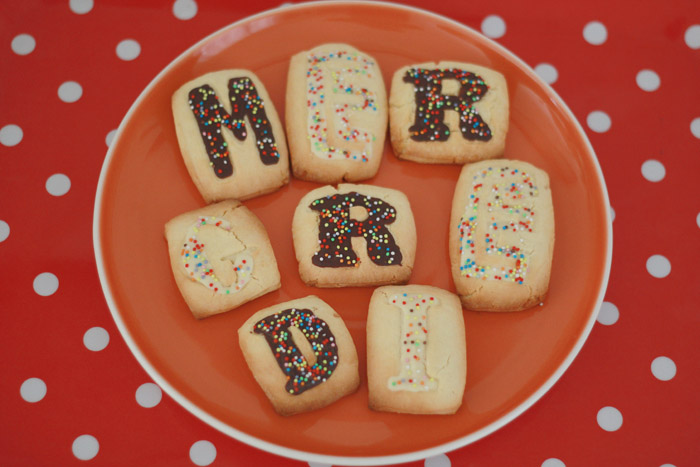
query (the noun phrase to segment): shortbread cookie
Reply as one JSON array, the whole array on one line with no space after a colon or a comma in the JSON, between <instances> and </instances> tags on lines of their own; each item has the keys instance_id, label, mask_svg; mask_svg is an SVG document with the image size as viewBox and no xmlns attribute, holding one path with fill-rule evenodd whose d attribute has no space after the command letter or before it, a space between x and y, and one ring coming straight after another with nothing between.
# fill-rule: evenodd
<instances>
[{"instance_id":1,"label":"shortbread cookie","mask_svg":"<svg viewBox=\"0 0 700 467\"><path fill-rule=\"evenodd\" d=\"M286 125L290 148L293 173L297 178L324 183L365 180L374 176L378 170L383 153L388 116L386 93L381 71L375 59L347 44L324 44L307 51L303 51L292 57L288 75L286 105Z\"/></svg>"},{"instance_id":2,"label":"shortbread cookie","mask_svg":"<svg viewBox=\"0 0 700 467\"><path fill-rule=\"evenodd\" d=\"M493 160L464 165L455 190L451 216L449 246L453 279L463 304L467 309L487 311L514 311L529 308L541 302L548 291L554 243L554 216L548 174L526 162L511 160Z\"/></svg>"},{"instance_id":3,"label":"shortbread cookie","mask_svg":"<svg viewBox=\"0 0 700 467\"><path fill-rule=\"evenodd\" d=\"M481 66L457 62L420 63L400 68L393 76L390 100L390 120L392 148L399 158L423 163L447 164L472 162L501 156L504 151L509 119L509 105L507 84L502 74Z\"/></svg>"},{"instance_id":4,"label":"shortbread cookie","mask_svg":"<svg viewBox=\"0 0 700 467\"><path fill-rule=\"evenodd\" d=\"M358 358L353 340L342 319L330 306L316 296L308 296L261 310L249 318L238 331L240 345L247 363L254 377L278 413L282 415L291 415L324 407L356 391L359 385Z\"/></svg>"},{"instance_id":5,"label":"shortbread cookie","mask_svg":"<svg viewBox=\"0 0 700 467\"><path fill-rule=\"evenodd\" d=\"M405 283L410 277L415 257L416 239L416 229L409 201L404 194L396 190L367 185L340 184L337 188L326 186L313 190L301 199L294 214L292 230L295 251L301 278L307 285L321 287L363 286Z\"/></svg>"},{"instance_id":6,"label":"shortbread cookie","mask_svg":"<svg viewBox=\"0 0 700 467\"><path fill-rule=\"evenodd\" d=\"M232 69L205 74L183 85L172 96L172 106L177 137L184 162L193 181L205 200L210 202L233 198L243 200L274 191L288 182L289 178L288 154L283 129L273 104L263 84L254 73L248 70Z\"/></svg>"},{"instance_id":7,"label":"shortbread cookie","mask_svg":"<svg viewBox=\"0 0 700 467\"><path fill-rule=\"evenodd\" d=\"M280 287L280 276L274 254L266 231L262 223L251 211L236 200L228 200L183 214L172 219L165 226L165 235L167 240L172 271L177 285L187 304L196 318L203 318L232 309Z\"/></svg>"},{"instance_id":8,"label":"shortbread cookie","mask_svg":"<svg viewBox=\"0 0 700 467\"><path fill-rule=\"evenodd\" d=\"M459 297L449 292L435 287L419 285L389 286L377 288L371 298L367 320L367 358L369 397L369 406L372 410L419 414L451 414L456 412L462 403L467 371L465 329Z\"/></svg>"}]
</instances>

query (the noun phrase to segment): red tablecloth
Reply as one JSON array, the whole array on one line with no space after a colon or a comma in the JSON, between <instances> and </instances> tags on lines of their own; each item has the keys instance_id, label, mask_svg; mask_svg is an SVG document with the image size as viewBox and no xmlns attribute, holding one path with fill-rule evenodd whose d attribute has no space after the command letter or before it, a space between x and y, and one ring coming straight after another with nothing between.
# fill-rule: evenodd
<instances>
[{"instance_id":1,"label":"red tablecloth","mask_svg":"<svg viewBox=\"0 0 700 467\"><path fill-rule=\"evenodd\" d=\"M0 308L3 313L0 370L1 465L70 465L84 458L97 465L293 465L307 464L273 456L233 440L204 424L160 391L132 356L116 328L104 300L97 275L92 245L92 212L99 172L114 131L134 99L154 76L183 50L216 29L278 3L265 0L252 7L223 0L102 1L84 0L1 2L0 6ZM469 2L420 0L409 3L451 17L492 37L529 63L563 97L587 131L604 171L613 210L614 254L609 288L593 332L577 359L552 390L522 416L494 434L460 450L409 465L433 467L458 466L698 465L700 457L700 355L698 343L700 326L700 197L697 190L700 162L700 2L536 1Z\"/></svg>"}]
</instances>

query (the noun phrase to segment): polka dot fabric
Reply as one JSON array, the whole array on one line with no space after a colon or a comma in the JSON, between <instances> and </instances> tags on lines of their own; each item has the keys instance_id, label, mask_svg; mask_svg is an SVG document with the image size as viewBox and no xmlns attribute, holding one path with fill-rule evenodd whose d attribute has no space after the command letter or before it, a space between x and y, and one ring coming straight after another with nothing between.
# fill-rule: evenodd
<instances>
[{"instance_id":1,"label":"polka dot fabric","mask_svg":"<svg viewBox=\"0 0 700 467\"><path fill-rule=\"evenodd\" d=\"M153 77L183 50L220 27L282 2L261 1L250 7L223 0L182 0L121 4L88 0L52 2L26 1L3 4L4 27L0 29L0 62L3 66L0 89L0 252L0 279L4 317L0 387L3 423L10 428L0 440L3 461L9 465L72 464L82 460L88 465L221 465L304 466L312 464L278 458L231 439L194 418L153 384L128 350L107 309L96 272L92 246L92 212L98 178L107 147L128 107ZM652 5L631 8L599 0L579 1L562 8L556 0L464 4L458 1L430 2L424 0L407 2L450 17L497 40L533 67L567 102L591 140L604 173L615 214L612 270L605 302L590 337L572 366L548 394L518 419L485 439L456 451L407 464L411 466L516 465L693 465L700 456L697 440L697 388L700 384L697 330L700 206L696 179L700 169L700 3L669 4L650 13Z\"/></svg>"}]
</instances>

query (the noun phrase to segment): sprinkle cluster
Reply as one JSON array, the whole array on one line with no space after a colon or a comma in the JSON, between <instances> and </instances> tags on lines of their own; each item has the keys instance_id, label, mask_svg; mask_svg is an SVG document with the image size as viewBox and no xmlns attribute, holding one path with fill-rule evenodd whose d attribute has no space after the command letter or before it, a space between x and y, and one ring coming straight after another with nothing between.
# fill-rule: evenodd
<instances>
[{"instance_id":1,"label":"sprinkle cluster","mask_svg":"<svg viewBox=\"0 0 700 467\"><path fill-rule=\"evenodd\" d=\"M356 192L348 193L330 195L313 201L309 207L313 210L320 212L319 223L319 251L315 253L312 259L313 264L320 267L358 267L360 262L352 248L351 237L362 237L366 240L367 252L372 262L380 266L395 265L401 265L402 255L386 225L395 222L397 214L395 208L381 199L363 195ZM368 217L362 221L350 218L350 209L355 206L361 206L367 210Z\"/></svg>"},{"instance_id":2,"label":"sprinkle cluster","mask_svg":"<svg viewBox=\"0 0 700 467\"><path fill-rule=\"evenodd\" d=\"M333 374L338 364L338 351L333 334L325 321L314 315L310 310L292 308L265 318L256 323L253 331L258 334L263 334L275 357L280 368L284 373L287 379L285 390L292 395L298 395L326 381ZM297 346L289 330L291 326L297 327L311 344L316 360L314 364L310 365Z\"/></svg>"},{"instance_id":3,"label":"sprinkle cluster","mask_svg":"<svg viewBox=\"0 0 700 467\"><path fill-rule=\"evenodd\" d=\"M264 101L260 98L253 82L247 77L231 78L229 82L229 98L231 102L232 112L228 113L219 100L214 90L209 85L205 84L191 90L189 94L189 105L198 124L203 142L210 160L210 164L218 178L225 178L231 176L233 172L233 168L230 162L228 145L221 134L222 126L231 130L237 139L243 141L247 136L245 118L248 117L251 123L261 161L266 165L276 164L280 157L274 137L264 107Z\"/></svg>"},{"instance_id":4,"label":"sprinkle cluster","mask_svg":"<svg viewBox=\"0 0 700 467\"><path fill-rule=\"evenodd\" d=\"M533 231L534 212L530 201L538 195L538 191L531 176L521 170L503 167L497 170L489 167L473 177L472 191L469 204L459 226L460 234L460 252L461 260L460 271L463 276L474 278L505 280L523 284L527 270L527 257L522 248L528 234ZM479 266L476 261L475 231L479 220L485 222L484 231L485 253L510 258L508 266ZM501 232L519 233L520 246L499 246L497 241ZM479 206L485 207L486 212L479 213Z\"/></svg>"},{"instance_id":5,"label":"sprinkle cluster","mask_svg":"<svg viewBox=\"0 0 700 467\"><path fill-rule=\"evenodd\" d=\"M206 254L206 246L197 240L197 235L201 227L205 225L212 225L227 231L231 231L231 225L228 221L211 216L207 217L200 217L189 229L186 236L186 240L181 251L181 261L190 278L219 294L229 294L239 292L250 281L254 265L253 257L245 251L240 252L233 257L232 264L238 278L235 283L227 287L222 284L213 271Z\"/></svg>"},{"instance_id":6,"label":"sprinkle cluster","mask_svg":"<svg viewBox=\"0 0 700 467\"><path fill-rule=\"evenodd\" d=\"M468 140L475 140L488 141L492 138L491 130L474 107L473 104L483 98L489 88L482 78L476 74L455 68L449 69L434 69L410 68L405 75L402 81L414 84L414 93L416 109L414 124L409 128L412 139L418 141L446 141L450 136L450 129L444 122L444 110L456 110L460 115L460 129L463 137ZM460 84L458 95L442 95L442 83L444 79L456 79Z\"/></svg>"},{"instance_id":7,"label":"sprinkle cluster","mask_svg":"<svg viewBox=\"0 0 700 467\"><path fill-rule=\"evenodd\" d=\"M355 112L377 112L375 92L357 84L359 79L365 77L369 79L376 75L375 63L356 52L338 51L324 55L309 54L308 58L307 79L308 136L312 151L316 156L326 159L341 159L367 162L372 154L372 143L377 137L369 131L351 126L349 119ZM327 108L326 100L333 104L332 109ZM329 134L329 119L333 132ZM327 95L328 91L327 84L330 88L331 95ZM361 150L350 149L359 146ZM356 100L357 104L349 103ZM331 116L326 115L332 110ZM329 84L328 75L331 79Z\"/></svg>"},{"instance_id":8,"label":"sprinkle cluster","mask_svg":"<svg viewBox=\"0 0 700 467\"><path fill-rule=\"evenodd\" d=\"M388 386L390 390L421 391L427 391L437 389L438 381L427 373L426 367L427 343L429 337L427 312L430 305L438 303L435 297L418 294L408 294L404 293L390 298L391 303L399 307L402 314L401 335L402 341L400 353L401 368L400 375L388 379Z\"/></svg>"}]
</instances>

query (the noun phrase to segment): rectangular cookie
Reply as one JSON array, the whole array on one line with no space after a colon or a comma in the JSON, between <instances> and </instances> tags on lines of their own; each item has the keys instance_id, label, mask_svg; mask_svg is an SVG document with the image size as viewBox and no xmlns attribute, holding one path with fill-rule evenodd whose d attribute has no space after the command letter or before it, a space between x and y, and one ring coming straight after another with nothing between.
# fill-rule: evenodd
<instances>
[{"instance_id":1,"label":"rectangular cookie","mask_svg":"<svg viewBox=\"0 0 700 467\"><path fill-rule=\"evenodd\" d=\"M280 287L280 276L274 254L266 231L262 223L251 211L236 200L228 200L179 215L165 224L165 233L173 276L184 299L195 317L199 319L230 310Z\"/></svg>"},{"instance_id":2,"label":"rectangular cookie","mask_svg":"<svg viewBox=\"0 0 700 467\"><path fill-rule=\"evenodd\" d=\"M371 298L367 321L367 358L369 397L369 406L372 410L418 414L454 414L462 404L467 372L465 330L461 305L458 297L450 292L430 286L409 285L405 286L388 286L377 288Z\"/></svg>"},{"instance_id":3,"label":"rectangular cookie","mask_svg":"<svg viewBox=\"0 0 700 467\"><path fill-rule=\"evenodd\" d=\"M316 296L307 297L275 305L264 309L251 316L238 330L239 343L246 361L255 379L278 413L286 416L318 409L356 391L359 385L358 358L353 340L342 319L331 307Z\"/></svg>"},{"instance_id":4,"label":"rectangular cookie","mask_svg":"<svg viewBox=\"0 0 700 467\"><path fill-rule=\"evenodd\" d=\"M554 215L548 174L526 162L501 159L464 165L456 186L451 213L449 246L453 279L462 303L467 309L485 311L516 311L532 307L543 300L548 290L554 244Z\"/></svg>"},{"instance_id":5,"label":"rectangular cookie","mask_svg":"<svg viewBox=\"0 0 700 467\"><path fill-rule=\"evenodd\" d=\"M462 164L501 156L504 151L509 122L509 101L506 80L501 73L478 65L446 61L437 63L425 63L401 67L393 76L390 100L390 123L391 141L394 152L398 158L422 163L445 164Z\"/></svg>"},{"instance_id":6,"label":"rectangular cookie","mask_svg":"<svg viewBox=\"0 0 700 467\"><path fill-rule=\"evenodd\" d=\"M381 71L375 59L349 45L332 43L320 45L310 50L300 52L292 57L288 75L286 102L286 126L290 149L293 172L296 178L323 183L353 182L372 178L378 170L383 155L388 116L386 92Z\"/></svg>"},{"instance_id":7,"label":"rectangular cookie","mask_svg":"<svg viewBox=\"0 0 700 467\"><path fill-rule=\"evenodd\" d=\"M207 203L232 198L243 200L275 191L289 181L288 155L284 132L273 103L260 79L250 70L232 69L204 74L182 85L172 96L172 107L177 138L185 164L194 183Z\"/></svg>"},{"instance_id":8,"label":"rectangular cookie","mask_svg":"<svg viewBox=\"0 0 700 467\"><path fill-rule=\"evenodd\" d=\"M416 241L416 229L409 201L404 194L396 190L368 185L341 184L336 188L330 185L313 190L301 199L295 211L292 228L293 240L301 278L307 285L319 287L365 286L404 283L410 278L415 257Z\"/></svg>"}]
</instances>

